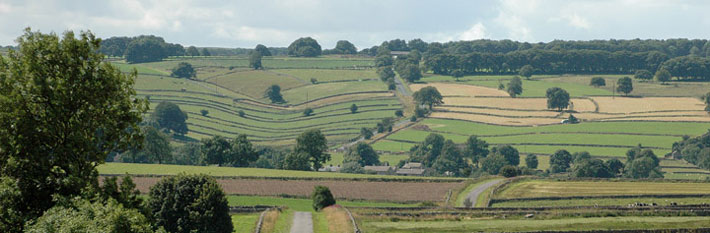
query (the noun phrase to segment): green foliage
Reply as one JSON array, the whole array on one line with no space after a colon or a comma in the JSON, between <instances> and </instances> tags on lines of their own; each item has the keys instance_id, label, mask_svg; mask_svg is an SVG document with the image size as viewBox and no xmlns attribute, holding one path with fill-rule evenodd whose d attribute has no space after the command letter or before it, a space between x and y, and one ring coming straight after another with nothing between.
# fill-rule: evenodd
<instances>
[{"instance_id":1,"label":"green foliage","mask_svg":"<svg viewBox=\"0 0 710 233\"><path fill-rule=\"evenodd\" d=\"M596 87L606 86L606 83L604 78L600 77L593 77L590 81L590 85Z\"/></svg>"},{"instance_id":2,"label":"green foliage","mask_svg":"<svg viewBox=\"0 0 710 233\"><path fill-rule=\"evenodd\" d=\"M285 101L283 98L282 94L281 96L281 88L279 85L275 84L274 84L270 86L265 90L264 98L265 97L270 99L272 103L284 103Z\"/></svg>"},{"instance_id":3,"label":"green foliage","mask_svg":"<svg viewBox=\"0 0 710 233\"><path fill-rule=\"evenodd\" d=\"M314 110L311 108L305 108L303 112L303 116L311 116L313 114Z\"/></svg>"},{"instance_id":4,"label":"green foliage","mask_svg":"<svg viewBox=\"0 0 710 233\"><path fill-rule=\"evenodd\" d=\"M369 140L373 135L372 130L368 128L364 127L360 129L360 134L364 139Z\"/></svg>"},{"instance_id":5,"label":"green foliage","mask_svg":"<svg viewBox=\"0 0 710 233\"><path fill-rule=\"evenodd\" d=\"M372 146L364 142L360 142L348 148L348 149L344 157L343 163L352 162L357 162L361 166L376 165L380 165L379 156L377 153L372 147Z\"/></svg>"},{"instance_id":6,"label":"green foliage","mask_svg":"<svg viewBox=\"0 0 710 233\"><path fill-rule=\"evenodd\" d=\"M170 102L164 101L157 105L152 115L152 119L157 123L159 127L170 130L176 133L184 135L188 132L188 128L186 122L188 118L187 114L181 110L179 106Z\"/></svg>"},{"instance_id":7,"label":"green foliage","mask_svg":"<svg viewBox=\"0 0 710 233\"><path fill-rule=\"evenodd\" d=\"M128 63L140 63L160 61L168 56L167 51L165 51L164 46L165 42L163 38L152 36L142 36L135 38L129 43L127 48L125 52L125 58Z\"/></svg>"},{"instance_id":8,"label":"green foliage","mask_svg":"<svg viewBox=\"0 0 710 233\"><path fill-rule=\"evenodd\" d=\"M525 159L526 166L529 168L533 169L537 169L538 167L539 162L537 156L534 154L528 154Z\"/></svg>"},{"instance_id":9,"label":"green foliage","mask_svg":"<svg viewBox=\"0 0 710 233\"><path fill-rule=\"evenodd\" d=\"M326 154L328 147L326 138L319 129L311 129L303 132L296 140L296 145L294 149L294 153L304 153L308 155L309 159L312 164L314 169L317 170L321 168L323 163L327 162L331 158L330 154Z\"/></svg>"},{"instance_id":10,"label":"green foliage","mask_svg":"<svg viewBox=\"0 0 710 233\"><path fill-rule=\"evenodd\" d=\"M331 192L328 187L322 186L315 186L314 190L311 196L311 197L313 201L313 209L317 211L319 211L326 207L330 206L335 204L336 202Z\"/></svg>"},{"instance_id":11,"label":"green foliage","mask_svg":"<svg viewBox=\"0 0 710 233\"><path fill-rule=\"evenodd\" d=\"M515 76L507 85L507 89L506 90L509 95L514 98L518 95L522 94L523 91L522 82L519 77Z\"/></svg>"},{"instance_id":12,"label":"green foliage","mask_svg":"<svg viewBox=\"0 0 710 233\"><path fill-rule=\"evenodd\" d=\"M17 185L17 181L9 177L1 176L0 179L0 206L3 208L0 208L0 231L5 232L21 232L23 226L25 221L22 211L22 195L21 191Z\"/></svg>"},{"instance_id":13,"label":"green foliage","mask_svg":"<svg viewBox=\"0 0 710 233\"><path fill-rule=\"evenodd\" d=\"M381 66L383 67L378 67L376 72L381 80L384 81L393 80L395 76L395 74L392 68L392 66Z\"/></svg>"},{"instance_id":14,"label":"green foliage","mask_svg":"<svg viewBox=\"0 0 710 233\"><path fill-rule=\"evenodd\" d=\"M653 74L650 71L643 69L639 70L637 70L634 75L634 79L637 79L647 81L652 79L653 78Z\"/></svg>"},{"instance_id":15,"label":"green foliage","mask_svg":"<svg viewBox=\"0 0 710 233\"><path fill-rule=\"evenodd\" d=\"M404 115L404 114L403 110L399 109L400 110L395 110L394 116L395 115L397 117L403 117Z\"/></svg>"},{"instance_id":16,"label":"green foliage","mask_svg":"<svg viewBox=\"0 0 710 233\"><path fill-rule=\"evenodd\" d=\"M352 112L353 114L357 112L358 108L359 107L355 104L352 104L350 107L351 114Z\"/></svg>"},{"instance_id":17,"label":"green foliage","mask_svg":"<svg viewBox=\"0 0 710 233\"><path fill-rule=\"evenodd\" d=\"M614 158L606 161L605 160L605 165L613 175L615 175L620 174L623 170L625 166L624 165L619 159Z\"/></svg>"},{"instance_id":18,"label":"green foliage","mask_svg":"<svg viewBox=\"0 0 710 233\"><path fill-rule=\"evenodd\" d=\"M391 67L394 65L394 61L391 54L390 50L387 49L377 50L377 55L375 58L375 66L379 68L384 67Z\"/></svg>"},{"instance_id":19,"label":"green foliage","mask_svg":"<svg viewBox=\"0 0 710 233\"><path fill-rule=\"evenodd\" d=\"M251 143L247 138L246 134L239 134L236 138L232 140L231 145L230 157L225 159L228 164L235 167L246 167L252 162L257 161L258 155L255 151Z\"/></svg>"},{"instance_id":20,"label":"green foliage","mask_svg":"<svg viewBox=\"0 0 710 233\"><path fill-rule=\"evenodd\" d=\"M427 105L430 111L432 109L434 105L438 105L443 104L443 98L439 91L434 87L430 86L427 86L413 93L413 97L417 104L422 105ZM421 117L423 116L418 116Z\"/></svg>"},{"instance_id":21,"label":"green foliage","mask_svg":"<svg viewBox=\"0 0 710 233\"><path fill-rule=\"evenodd\" d=\"M172 77L183 78L195 78L196 76L196 72L190 63L184 62L180 62L176 67L172 69L170 76Z\"/></svg>"},{"instance_id":22,"label":"green foliage","mask_svg":"<svg viewBox=\"0 0 710 233\"><path fill-rule=\"evenodd\" d=\"M416 64L407 64L403 69L401 72L399 72L400 77L404 78L406 81L411 83L420 80L422 77L421 71L418 65Z\"/></svg>"},{"instance_id":23,"label":"green foliage","mask_svg":"<svg viewBox=\"0 0 710 233\"><path fill-rule=\"evenodd\" d=\"M617 84L616 91L619 92L624 93L624 95L627 95L633 91L633 86L631 78L627 77L624 77L617 80Z\"/></svg>"},{"instance_id":24,"label":"green foliage","mask_svg":"<svg viewBox=\"0 0 710 233\"><path fill-rule=\"evenodd\" d=\"M489 174L493 175L497 175L504 166L508 165L506 160L504 156L499 154L494 154L491 156L489 156L481 160L481 169Z\"/></svg>"},{"instance_id":25,"label":"green foliage","mask_svg":"<svg viewBox=\"0 0 710 233\"><path fill-rule=\"evenodd\" d=\"M422 162L423 166L428 167L432 166L434 162L440 155L444 145L445 141L444 137L440 135L435 133L430 133L425 139L425 140L411 148L410 161Z\"/></svg>"},{"instance_id":26,"label":"green foliage","mask_svg":"<svg viewBox=\"0 0 710 233\"><path fill-rule=\"evenodd\" d=\"M208 139L203 139L201 150L202 150L201 163L209 165L211 164L226 165L236 167L245 167L258 159L258 155L254 149L251 143L244 134L240 134L234 139L230 141L223 137L218 135Z\"/></svg>"},{"instance_id":27,"label":"green foliage","mask_svg":"<svg viewBox=\"0 0 710 233\"><path fill-rule=\"evenodd\" d=\"M664 83L670 80L671 76L671 73L665 69L659 69L656 73L654 77L658 82Z\"/></svg>"},{"instance_id":28,"label":"green foliage","mask_svg":"<svg viewBox=\"0 0 710 233\"><path fill-rule=\"evenodd\" d=\"M209 111L205 109L201 109L200 112L200 113L203 117L207 117L209 113Z\"/></svg>"},{"instance_id":29,"label":"green foliage","mask_svg":"<svg viewBox=\"0 0 710 233\"><path fill-rule=\"evenodd\" d=\"M572 177L583 177L606 178L611 178L615 176L615 175L607 165L600 159L595 159L588 158L580 160L576 158L575 165L572 172Z\"/></svg>"},{"instance_id":30,"label":"green foliage","mask_svg":"<svg viewBox=\"0 0 710 233\"><path fill-rule=\"evenodd\" d=\"M200 55L203 56L211 56L211 54L207 48L202 48L201 52L200 50Z\"/></svg>"},{"instance_id":31,"label":"green foliage","mask_svg":"<svg viewBox=\"0 0 710 233\"><path fill-rule=\"evenodd\" d=\"M488 148L489 144L485 141L481 139L474 135L471 135L466 141L464 145L464 149L463 153L464 157L471 159L473 163L477 165L480 160L488 156L489 152Z\"/></svg>"},{"instance_id":32,"label":"green foliage","mask_svg":"<svg viewBox=\"0 0 710 233\"><path fill-rule=\"evenodd\" d=\"M259 44L255 47L254 51L258 52L262 57L265 56L272 56L272 54L269 49L265 46L261 44Z\"/></svg>"},{"instance_id":33,"label":"green foliage","mask_svg":"<svg viewBox=\"0 0 710 233\"><path fill-rule=\"evenodd\" d=\"M710 112L710 92L709 92L705 94L701 97L701 99L705 105L704 111L705 110L706 112Z\"/></svg>"},{"instance_id":34,"label":"green foliage","mask_svg":"<svg viewBox=\"0 0 710 233\"><path fill-rule=\"evenodd\" d=\"M189 46L187 50L186 51L185 55L188 56L192 56L192 57L196 56L200 56L200 54L198 50L195 46Z\"/></svg>"},{"instance_id":35,"label":"green foliage","mask_svg":"<svg viewBox=\"0 0 710 233\"><path fill-rule=\"evenodd\" d=\"M505 158L507 164L510 165L514 166L518 166L520 162L520 158L518 150L513 147L509 145L499 145L492 151L493 153L501 155Z\"/></svg>"},{"instance_id":36,"label":"green foliage","mask_svg":"<svg viewBox=\"0 0 710 233\"><path fill-rule=\"evenodd\" d=\"M460 176L463 174L463 170L467 167L467 163L463 159L462 153L458 146L450 139L445 141L439 156L435 160L432 166L436 173L442 175L456 176Z\"/></svg>"},{"instance_id":37,"label":"green foliage","mask_svg":"<svg viewBox=\"0 0 710 233\"><path fill-rule=\"evenodd\" d=\"M310 171L311 169L310 160L310 156L306 153L301 152L299 153L291 153L286 156L284 161L283 168L283 169L290 170Z\"/></svg>"},{"instance_id":38,"label":"green foliage","mask_svg":"<svg viewBox=\"0 0 710 233\"><path fill-rule=\"evenodd\" d=\"M517 167L509 165L506 165L500 169L500 174L505 177L508 178L514 177L519 175L519 171Z\"/></svg>"},{"instance_id":39,"label":"green foliage","mask_svg":"<svg viewBox=\"0 0 710 233\"><path fill-rule=\"evenodd\" d=\"M525 65L521 67L518 74L523 77L524 77L529 80L532 75L533 75L534 69L531 65Z\"/></svg>"},{"instance_id":40,"label":"green foliage","mask_svg":"<svg viewBox=\"0 0 710 233\"><path fill-rule=\"evenodd\" d=\"M288 47L288 55L298 57L313 57L320 56L322 52L321 47L316 40L310 37L306 37L304 38L300 38L291 43Z\"/></svg>"},{"instance_id":41,"label":"green foliage","mask_svg":"<svg viewBox=\"0 0 710 233\"><path fill-rule=\"evenodd\" d=\"M628 178L663 178L663 174L660 170L660 161L651 149L641 149L640 144L639 147L631 149L626 153L627 160L624 172L624 176Z\"/></svg>"},{"instance_id":42,"label":"green foliage","mask_svg":"<svg viewBox=\"0 0 710 233\"><path fill-rule=\"evenodd\" d=\"M472 200L471 202L470 198L466 197L468 198L465 198L463 202L464 206L464 207L469 208L471 208L473 205Z\"/></svg>"},{"instance_id":43,"label":"green foliage","mask_svg":"<svg viewBox=\"0 0 710 233\"><path fill-rule=\"evenodd\" d=\"M201 140L201 152L200 163L205 165L216 164L222 164L226 163L225 158L226 154L230 153L231 146L227 138L217 135L216 135L211 138L206 138Z\"/></svg>"},{"instance_id":44,"label":"green foliage","mask_svg":"<svg viewBox=\"0 0 710 233\"><path fill-rule=\"evenodd\" d=\"M573 159L571 155L568 151L564 150L557 150L550 158L550 172L553 173L557 173L566 172L569 167L570 169L570 163L571 163Z\"/></svg>"},{"instance_id":45,"label":"green foliage","mask_svg":"<svg viewBox=\"0 0 710 233\"><path fill-rule=\"evenodd\" d=\"M357 162L344 162L339 172L343 173L360 174L365 174L366 172L362 166Z\"/></svg>"},{"instance_id":46,"label":"green foliage","mask_svg":"<svg viewBox=\"0 0 710 233\"><path fill-rule=\"evenodd\" d=\"M457 80L455 81L459 81L460 78L464 76L464 72L462 70L458 69L455 70L451 72L452 77L453 77Z\"/></svg>"},{"instance_id":47,"label":"green foliage","mask_svg":"<svg viewBox=\"0 0 710 233\"><path fill-rule=\"evenodd\" d=\"M570 96L568 92L563 89L556 87L552 87L554 88L549 88L546 93L547 101L547 108L550 109L556 109L559 111L561 111L569 106L570 100Z\"/></svg>"},{"instance_id":48,"label":"green foliage","mask_svg":"<svg viewBox=\"0 0 710 233\"><path fill-rule=\"evenodd\" d=\"M239 116L241 117L245 117L245 112L243 110L239 110L238 113Z\"/></svg>"},{"instance_id":49,"label":"green foliage","mask_svg":"<svg viewBox=\"0 0 710 233\"><path fill-rule=\"evenodd\" d=\"M151 225L147 218L138 211L133 209L126 208L111 198L105 204L100 202L91 203L86 200L77 199L72 201L66 206L58 205L48 210L34 222L27 226L24 232L31 233L62 232L85 233L103 232L112 233L152 233Z\"/></svg>"},{"instance_id":50,"label":"green foliage","mask_svg":"<svg viewBox=\"0 0 710 233\"><path fill-rule=\"evenodd\" d=\"M253 68L254 70L263 69L262 62L262 54L259 52L255 50L249 54L249 67Z\"/></svg>"},{"instance_id":51,"label":"green foliage","mask_svg":"<svg viewBox=\"0 0 710 233\"><path fill-rule=\"evenodd\" d=\"M334 53L337 54L355 54L357 53L357 49L356 48L353 44L346 40L338 40L334 49Z\"/></svg>"},{"instance_id":52,"label":"green foliage","mask_svg":"<svg viewBox=\"0 0 710 233\"><path fill-rule=\"evenodd\" d=\"M173 159L175 164L182 165L197 165L199 164L202 152L201 151L201 143L194 143L190 142L176 148L173 152Z\"/></svg>"},{"instance_id":53,"label":"green foliage","mask_svg":"<svg viewBox=\"0 0 710 233\"><path fill-rule=\"evenodd\" d=\"M103 181L103 183L100 189L99 195L104 202L109 202L109 200L114 200L121 204L125 208L131 209L135 209L140 211L144 209L143 203L143 199L140 198L140 191L136 189L136 185L135 184L130 176L125 176L120 183L120 188L117 181L117 177L106 177Z\"/></svg>"},{"instance_id":54,"label":"green foliage","mask_svg":"<svg viewBox=\"0 0 710 233\"><path fill-rule=\"evenodd\" d=\"M4 206L0 209L11 209L16 215L17 219L28 220L36 218L55 204L52 196L56 194L67 196L77 195L88 185L94 182L97 174L95 167L104 161L109 153L128 149L142 141L138 125L147 108L147 101L136 99L133 87L135 75L127 76L111 65L103 62L104 56L98 53L99 41L89 32L82 32L77 39L72 31L65 32L62 38L54 34L44 34L26 29L25 34L17 39L19 50L9 52L7 56L0 57L0 162L0 176L14 180L22 199L9 201L17 206ZM18 226L16 222L4 225Z\"/></svg>"},{"instance_id":55,"label":"green foliage","mask_svg":"<svg viewBox=\"0 0 710 233\"><path fill-rule=\"evenodd\" d=\"M229 215L229 208L226 197L220 186L213 177L206 175L191 175L181 174L176 176L166 177L150 188L148 207L150 208L151 217L155 222L156 226L165 228L167 232L181 233L200 232L231 233L233 230L231 219Z\"/></svg>"},{"instance_id":56,"label":"green foliage","mask_svg":"<svg viewBox=\"0 0 710 233\"><path fill-rule=\"evenodd\" d=\"M147 156L150 160L159 164L171 161L171 155L172 151L168 135L167 135L152 127L144 127L145 140L144 138L143 148L142 152L147 154Z\"/></svg>"}]
</instances>

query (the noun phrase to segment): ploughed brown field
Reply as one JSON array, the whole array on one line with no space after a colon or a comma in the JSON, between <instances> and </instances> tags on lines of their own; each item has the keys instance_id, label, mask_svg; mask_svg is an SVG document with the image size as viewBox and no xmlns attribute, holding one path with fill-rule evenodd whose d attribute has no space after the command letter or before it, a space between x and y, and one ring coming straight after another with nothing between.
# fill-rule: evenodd
<instances>
[{"instance_id":1,"label":"ploughed brown field","mask_svg":"<svg viewBox=\"0 0 710 233\"><path fill-rule=\"evenodd\" d=\"M362 200L372 200L406 202L435 201L441 201L445 200L448 191L462 188L466 185L462 182L394 182L372 181L324 180L289 180L267 179L218 179L218 180L226 194L269 196L275 196L283 194L306 197L310 195L316 185L321 185L329 187L335 198L339 199ZM138 188L142 193L148 193L150 187L157 183L161 179L156 177L132 177Z\"/></svg>"}]
</instances>

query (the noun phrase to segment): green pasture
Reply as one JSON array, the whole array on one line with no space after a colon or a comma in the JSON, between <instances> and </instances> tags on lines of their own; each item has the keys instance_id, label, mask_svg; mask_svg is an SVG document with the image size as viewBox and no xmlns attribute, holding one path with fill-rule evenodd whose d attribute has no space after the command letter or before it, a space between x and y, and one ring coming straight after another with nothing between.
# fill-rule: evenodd
<instances>
[{"instance_id":1,"label":"green pasture","mask_svg":"<svg viewBox=\"0 0 710 233\"><path fill-rule=\"evenodd\" d=\"M384 139L376 142L377 143L372 144L373 148L374 149L378 151L399 152L405 152L409 151L410 148L416 144L413 143L394 141Z\"/></svg>"},{"instance_id":2,"label":"green pasture","mask_svg":"<svg viewBox=\"0 0 710 233\"><path fill-rule=\"evenodd\" d=\"M164 70L162 69L156 69L152 67L141 64L130 64L123 62L111 62L111 64L118 68L121 72L127 73L131 73L135 70L136 70L138 74L145 75L146 75L169 76L171 73L171 69Z\"/></svg>"},{"instance_id":3,"label":"green pasture","mask_svg":"<svg viewBox=\"0 0 710 233\"><path fill-rule=\"evenodd\" d=\"M241 213L239 214L235 214L231 215L232 222L234 229L233 233L249 233L254 232L257 223L260 215L262 213L247 213L245 214Z\"/></svg>"},{"instance_id":4,"label":"green pasture","mask_svg":"<svg viewBox=\"0 0 710 233\"><path fill-rule=\"evenodd\" d=\"M559 200L536 200L514 201L509 201L492 204L492 207L547 207L551 206L555 207L568 206L625 206L636 203L656 203L661 206L667 206L672 203L676 203L680 205L685 205L710 203L710 198L706 197L702 198L647 198L593 198L581 199Z\"/></svg>"},{"instance_id":5,"label":"green pasture","mask_svg":"<svg viewBox=\"0 0 710 233\"><path fill-rule=\"evenodd\" d=\"M312 205L313 201L311 199L303 198L268 197L258 196L248 196L230 195L226 197L230 206L250 206L259 205L280 206L284 206L296 211L314 211ZM343 206L350 207L413 207L417 205L416 203L403 203L387 202L365 201L358 201L338 200L336 196L336 203Z\"/></svg>"},{"instance_id":6,"label":"green pasture","mask_svg":"<svg viewBox=\"0 0 710 233\"><path fill-rule=\"evenodd\" d=\"M399 232L503 232L526 231L561 231L600 230L646 229L692 228L701 228L710 227L710 217L634 217L600 217L580 218L538 219L470 219L455 221L450 220L442 221L375 221L363 220L361 226L363 232L386 232L390 233Z\"/></svg>"},{"instance_id":7,"label":"green pasture","mask_svg":"<svg viewBox=\"0 0 710 233\"><path fill-rule=\"evenodd\" d=\"M710 83L706 82L685 82L671 81L664 84L653 81L643 81L635 80L632 75L586 75L572 79L564 77L546 79L545 81L559 83L583 85L588 85L592 77L603 77L605 80L607 85L599 88L611 92L612 92L618 79L626 76L632 78L633 82L633 90L629 95L640 96L677 96L698 97L707 93L710 88Z\"/></svg>"},{"instance_id":8,"label":"green pasture","mask_svg":"<svg viewBox=\"0 0 710 233\"><path fill-rule=\"evenodd\" d=\"M355 80L355 81L365 79L379 79L378 75L376 74L374 69L356 70L339 70L317 69L281 69L277 70L273 70L272 72L286 75L294 77L306 82L310 83L312 78L314 78L319 82L330 82L334 81Z\"/></svg>"},{"instance_id":9,"label":"green pasture","mask_svg":"<svg viewBox=\"0 0 710 233\"><path fill-rule=\"evenodd\" d=\"M267 88L275 84L279 85L282 91L306 85L307 84L295 78L270 72L259 70L251 71L236 72L210 79L208 81L225 88L251 97L255 99L261 99L265 101L264 94Z\"/></svg>"},{"instance_id":10,"label":"green pasture","mask_svg":"<svg viewBox=\"0 0 710 233\"><path fill-rule=\"evenodd\" d=\"M595 88L588 85L588 80L586 84L582 84L573 82L560 82L556 80L572 80L581 78L584 76L558 76L546 75L539 77L535 76L530 80L522 79L523 87L523 91L521 97L545 97L548 88L557 87L564 89L569 93L571 97L590 96L596 96L613 95L611 91L601 88ZM422 81L431 82L454 82L464 84L468 84L493 88L498 88L501 83L506 85L513 76L509 75L502 75L496 76L492 75L474 76L466 76L461 78L459 82L457 82L450 76L445 76L433 75L429 77L423 78ZM559 77L560 78L551 79L555 77Z\"/></svg>"},{"instance_id":11,"label":"green pasture","mask_svg":"<svg viewBox=\"0 0 710 233\"><path fill-rule=\"evenodd\" d=\"M515 198L538 197L590 196L609 195L631 195L654 194L705 194L710 193L710 183L676 182L641 182L619 181L563 181L541 180L528 180L513 183L507 186L497 194L494 198Z\"/></svg>"},{"instance_id":12,"label":"green pasture","mask_svg":"<svg viewBox=\"0 0 710 233\"><path fill-rule=\"evenodd\" d=\"M262 65L267 69L358 69L370 67L374 66L374 59L365 57L357 58L324 57L312 58L279 57L262 57ZM204 67L239 68L247 68L249 63L248 58L236 56L234 57L221 57L216 56L212 57L172 57L159 62L140 63L140 65L153 68L154 69L168 71L175 67L179 62L186 62L197 68Z\"/></svg>"},{"instance_id":13,"label":"green pasture","mask_svg":"<svg viewBox=\"0 0 710 233\"><path fill-rule=\"evenodd\" d=\"M383 175L356 174L327 172L322 172L302 171L286 170L251 168L218 167L214 166L191 166L179 165L157 164L110 163L105 163L97 167L100 174L119 174L142 175L176 175L180 173L195 174L205 174L213 176L230 176L253 177L279 177L302 178L331 178L354 179L365 179L369 178L382 179L447 179L449 178L426 177L418 177Z\"/></svg>"},{"instance_id":14,"label":"green pasture","mask_svg":"<svg viewBox=\"0 0 710 233\"><path fill-rule=\"evenodd\" d=\"M346 82L328 83L311 85L307 85L299 88L295 88L283 91L282 88L282 95L288 104L298 104L316 99L340 94L373 91L387 91L386 84L378 80L372 80L368 81Z\"/></svg>"}]
</instances>

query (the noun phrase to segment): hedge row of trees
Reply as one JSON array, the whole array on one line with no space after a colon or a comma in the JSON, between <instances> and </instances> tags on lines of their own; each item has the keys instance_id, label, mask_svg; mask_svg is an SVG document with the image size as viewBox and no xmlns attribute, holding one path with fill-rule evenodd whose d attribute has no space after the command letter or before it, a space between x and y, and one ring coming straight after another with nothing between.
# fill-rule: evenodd
<instances>
[{"instance_id":1,"label":"hedge row of trees","mask_svg":"<svg viewBox=\"0 0 710 233\"><path fill-rule=\"evenodd\" d=\"M694 137L684 136L682 140L674 143L672 147L673 155L678 158L685 160L690 163L702 168L706 169L710 169L710 130L708 132L698 137Z\"/></svg>"}]
</instances>

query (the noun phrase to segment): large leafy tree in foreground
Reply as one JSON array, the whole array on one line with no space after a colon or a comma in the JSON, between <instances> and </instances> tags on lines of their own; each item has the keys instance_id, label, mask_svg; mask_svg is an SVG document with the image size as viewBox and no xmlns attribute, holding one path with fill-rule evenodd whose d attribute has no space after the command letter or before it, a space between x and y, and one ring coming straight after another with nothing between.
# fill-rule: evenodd
<instances>
[{"instance_id":1,"label":"large leafy tree in foreground","mask_svg":"<svg viewBox=\"0 0 710 233\"><path fill-rule=\"evenodd\" d=\"M103 56L98 51L101 42L91 32L82 32L78 36L69 30L61 37L55 34L44 34L26 29L24 35L18 38L19 50L9 52L8 56L0 58L0 174L19 195L8 195L14 199L2 201L11 204L0 207L0 216L13 216L13 219L5 218L0 219L0 232L15 232L21 230L22 222L35 218L54 205L53 195L70 196L80 194L83 189L96 180L97 174L95 167L104 161L109 152L126 149L142 140L138 124L147 108L147 101L136 99L133 86L136 73L127 76L108 63L103 62Z\"/></svg>"}]
</instances>

